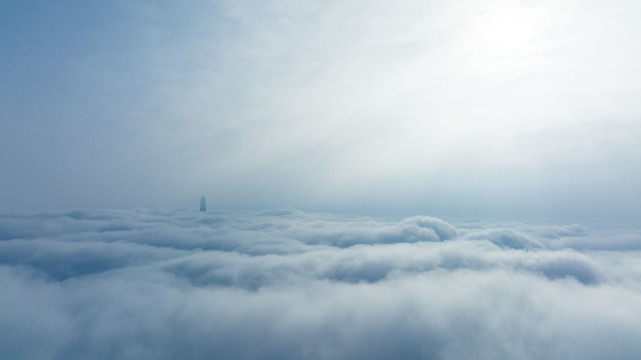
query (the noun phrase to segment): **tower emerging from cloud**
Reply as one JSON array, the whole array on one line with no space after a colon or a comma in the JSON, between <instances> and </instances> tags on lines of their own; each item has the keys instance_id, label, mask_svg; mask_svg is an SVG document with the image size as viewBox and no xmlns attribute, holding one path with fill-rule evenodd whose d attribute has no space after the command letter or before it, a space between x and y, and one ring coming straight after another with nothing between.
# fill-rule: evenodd
<instances>
[{"instance_id":1,"label":"tower emerging from cloud","mask_svg":"<svg viewBox=\"0 0 641 360\"><path fill-rule=\"evenodd\" d=\"M204 196L202 196L200 200L200 211L202 212L206 212L206 197Z\"/></svg>"}]
</instances>

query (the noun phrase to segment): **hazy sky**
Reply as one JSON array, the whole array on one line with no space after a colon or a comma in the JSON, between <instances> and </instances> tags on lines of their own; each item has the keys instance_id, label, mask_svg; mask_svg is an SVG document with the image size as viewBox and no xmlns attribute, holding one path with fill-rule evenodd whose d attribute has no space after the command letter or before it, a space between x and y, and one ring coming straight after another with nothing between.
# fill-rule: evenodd
<instances>
[{"instance_id":1,"label":"hazy sky","mask_svg":"<svg viewBox=\"0 0 641 360\"><path fill-rule=\"evenodd\" d=\"M0 211L56 210L95 207L195 207L202 193L207 195L209 208L268 208L285 206L339 212L449 216L632 220L641 209L641 21L641 3L632 1L198 1L2 1L0 7Z\"/></svg>"}]
</instances>

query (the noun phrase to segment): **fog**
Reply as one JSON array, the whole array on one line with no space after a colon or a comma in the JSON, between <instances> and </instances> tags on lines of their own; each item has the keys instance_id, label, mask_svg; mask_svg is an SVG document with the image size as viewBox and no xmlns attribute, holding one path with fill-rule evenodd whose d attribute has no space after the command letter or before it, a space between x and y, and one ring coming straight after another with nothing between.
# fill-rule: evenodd
<instances>
[{"instance_id":1,"label":"fog","mask_svg":"<svg viewBox=\"0 0 641 360\"><path fill-rule=\"evenodd\" d=\"M641 236L640 229L594 228L578 224L558 225L514 223L450 222L425 215L392 221L318 213L306 213L291 208L257 212L152 211L147 209L82 211L54 214L3 214L0 219L0 354L1 358L184 359L284 359L411 358L430 359L492 358L557 359L638 358L641 353L641 267L639 263Z\"/></svg>"}]
</instances>

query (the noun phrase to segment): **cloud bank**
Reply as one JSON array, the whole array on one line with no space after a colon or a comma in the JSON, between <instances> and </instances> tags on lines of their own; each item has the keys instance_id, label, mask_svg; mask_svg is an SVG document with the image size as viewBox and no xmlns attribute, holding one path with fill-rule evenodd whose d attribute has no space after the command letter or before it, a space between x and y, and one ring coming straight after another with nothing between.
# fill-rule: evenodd
<instances>
[{"instance_id":1,"label":"cloud bank","mask_svg":"<svg viewBox=\"0 0 641 360\"><path fill-rule=\"evenodd\" d=\"M598 229L575 224L567 226L513 223L452 223L425 215L394 221L301 212L290 208L248 213L135 210L76 211L62 214L0 215L0 359L337 359L360 358L385 359L494 359L498 358L547 359L638 359L641 353L641 277L641 231L637 229Z\"/></svg>"}]
</instances>

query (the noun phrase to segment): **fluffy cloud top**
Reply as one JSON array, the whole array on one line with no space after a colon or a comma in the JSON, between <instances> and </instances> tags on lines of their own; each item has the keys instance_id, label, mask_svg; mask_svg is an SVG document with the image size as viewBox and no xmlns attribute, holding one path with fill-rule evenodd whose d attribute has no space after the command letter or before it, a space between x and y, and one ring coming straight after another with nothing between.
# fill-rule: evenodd
<instances>
[{"instance_id":1,"label":"fluffy cloud top","mask_svg":"<svg viewBox=\"0 0 641 360\"><path fill-rule=\"evenodd\" d=\"M638 229L597 229L574 224L568 226L512 223L452 223L425 215L395 221L306 213L287 208L256 213L199 213L187 211L161 212L141 209L129 210L80 211L62 214L0 215L0 359L81 359L250 359L345 359L349 358L400 359L522 358L527 359L637 359L641 354L641 268L639 264L641 233Z\"/></svg>"}]
</instances>

